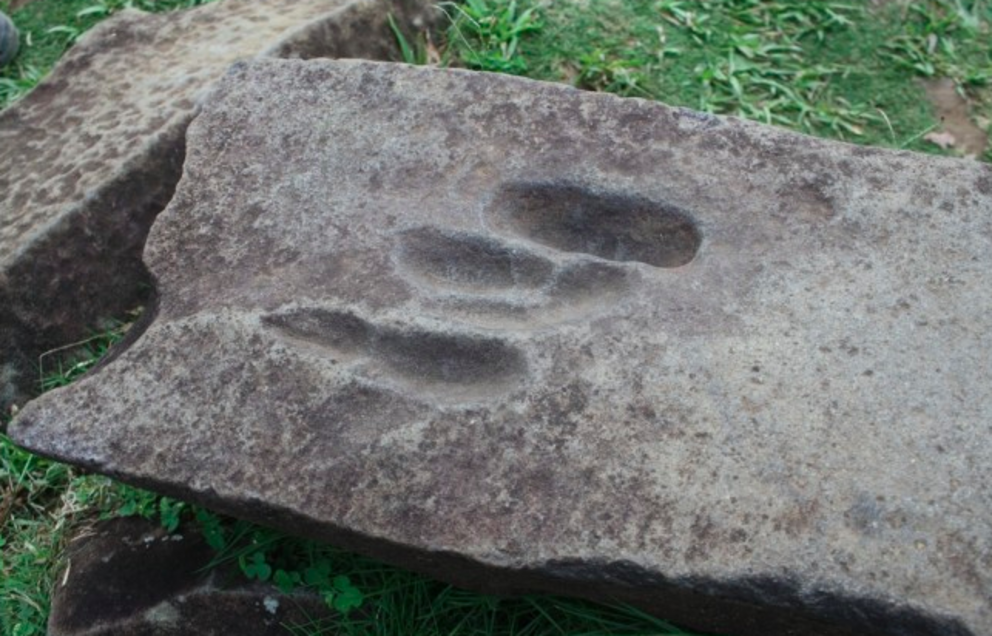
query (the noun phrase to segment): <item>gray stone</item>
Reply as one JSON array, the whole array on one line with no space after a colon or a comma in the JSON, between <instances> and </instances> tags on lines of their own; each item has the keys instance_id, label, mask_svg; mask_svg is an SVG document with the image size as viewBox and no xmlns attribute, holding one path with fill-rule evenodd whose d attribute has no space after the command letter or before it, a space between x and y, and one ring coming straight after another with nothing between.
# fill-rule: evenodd
<instances>
[{"instance_id":1,"label":"gray stone","mask_svg":"<svg viewBox=\"0 0 992 636\"><path fill-rule=\"evenodd\" d=\"M127 10L94 28L67 54L50 77L26 98L0 114L0 412L25 401L37 390L39 354L84 338L104 319L120 316L141 303L150 281L140 262L141 249L154 216L168 203L182 170L185 129L207 89L234 60L255 54L286 57L367 57L388 60L396 43L385 18L392 11L401 25L427 24L426 0L226 0L183 12L154 15Z\"/></svg>"},{"instance_id":2,"label":"gray stone","mask_svg":"<svg viewBox=\"0 0 992 636\"><path fill-rule=\"evenodd\" d=\"M98 523L80 534L70 545L65 558L66 563L54 587L48 630L49 636L187 636L211 634L236 634L240 636L285 636L288 626L300 627L331 615L327 607L317 595L302 593L284 594L272 585L244 581L244 577L225 567L214 569L207 567L215 555L196 531L186 527L172 534L141 518L123 518Z\"/></svg>"},{"instance_id":3,"label":"gray stone","mask_svg":"<svg viewBox=\"0 0 992 636\"><path fill-rule=\"evenodd\" d=\"M629 602L692 628L729 634L992 635L992 381L992 168L973 162L857 147L650 103L502 76L358 62L257 61L234 67L189 129L187 162L176 196L152 229L144 257L161 293L146 330L96 373L32 402L10 428L14 440L32 450L295 532L344 545L461 584L498 592L543 590Z\"/></svg>"},{"instance_id":4,"label":"gray stone","mask_svg":"<svg viewBox=\"0 0 992 636\"><path fill-rule=\"evenodd\" d=\"M16 27L10 18L0 10L0 68L11 62L16 56L19 49L19 33Z\"/></svg>"}]
</instances>

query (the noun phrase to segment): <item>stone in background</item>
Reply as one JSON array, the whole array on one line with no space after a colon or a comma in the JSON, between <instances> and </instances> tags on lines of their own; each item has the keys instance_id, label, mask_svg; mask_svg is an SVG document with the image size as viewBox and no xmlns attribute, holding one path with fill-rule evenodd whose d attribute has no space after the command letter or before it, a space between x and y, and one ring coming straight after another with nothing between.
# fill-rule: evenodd
<instances>
[{"instance_id":1,"label":"stone in background","mask_svg":"<svg viewBox=\"0 0 992 636\"><path fill-rule=\"evenodd\" d=\"M139 258L149 226L170 199L183 169L185 129L210 86L236 59L260 54L293 57L364 57L387 59L396 45L386 17L392 11L400 25L425 27L432 14L422 0L227 0L180 12L155 14L126 10L102 23L83 37L66 55L49 77L23 100L0 113L0 412L22 404L38 391L38 355L89 336L101 320L117 317L145 301L152 283Z\"/></svg>"},{"instance_id":2,"label":"stone in background","mask_svg":"<svg viewBox=\"0 0 992 636\"><path fill-rule=\"evenodd\" d=\"M31 403L11 426L11 436L30 450L191 499L242 517L347 547L459 584L495 592L549 591L630 603L702 632L750 635L986 636L992 633L992 382L992 168L973 162L857 147L650 103L502 76L369 63L256 60L228 72L190 128L184 177L172 202L153 227L144 257L162 297L146 331L97 372Z\"/></svg>"},{"instance_id":3,"label":"stone in background","mask_svg":"<svg viewBox=\"0 0 992 636\"><path fill-rule=\"evenodd\" d=\"M236 634L240 636L283 636L288 633L286 625L303 626L330 614L320 597L301 593L286 595L271 585L244 582L240 575L223 569L204 570L215 555L198 532L183 529L171 534L155 524L139 518L122 518L98 523L75 538L65 556L66 564L56 583L48 629L49 636L161 636L212 634Z\"/></svg>"}]
</instances>

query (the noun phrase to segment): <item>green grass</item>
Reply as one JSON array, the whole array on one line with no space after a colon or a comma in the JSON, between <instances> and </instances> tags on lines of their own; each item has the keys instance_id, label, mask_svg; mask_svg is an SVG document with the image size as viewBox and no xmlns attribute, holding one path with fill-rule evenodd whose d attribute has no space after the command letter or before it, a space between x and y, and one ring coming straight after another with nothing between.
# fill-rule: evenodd
<instances>
[{"instance_id":1,"label":"green grass","mask_svg":"<svg viewBox=\"0 0 992 636\"><path fill-rule=\"evenodd\" d=\"M75 530L95 519L128 514L149 513L149 508L158 505L158 498L100 476L82 474L77 468L38 457L18 448L4 435L0 434L0 633L9 636L32 636L45 634L50 594L61 563L62 551Z\"/></svg>"},{"instance_id":2,"label":"green grass","mask_svg":"<svg viewBox=\"0 0 992 636\"><path fill-rule=\"evenodd\" d=\"M406 36L393 25L403 60L510 73L767 122L816 135L867 144L943 153L923 137L941 124L926 101L920 79L950 76L970 104L973 120L987 131L992 111L992 0L927 0L876 7L864 0L570 0L466 0L441 4L452 23L442 34ZM246 577L270 581L285 589L309 588L324 596L336 613L331 620L286 627L293 634L399 635L458 634L681 634L675 628L627 608L607 608L580 601L549 597L502 599L474 594L334 548L286 536L97 476L26 453L0 435L0 633L13 636L44 634L50 592L67 538L82 525L99 518L139 514L174 530L182 521L197 524L218 554L217 562L235 563ZM22 51L14 64L0 71L0 109L25 94L43 78L75 39L109 14L127 6L159 11L202 4L204 0L45 0L11 13L22 32ZM41 388L47 390L70 383L87 371L127 329L119 324L70 350L53 352L40 361ZM992 161L992 147L982 157Z\"/></svg>"},{"instance_id":3,"label":"green grass","mask_svg":"<svg viewBox=\"0 0 992 636\"><path fill-rule=\"evenodd\" d=\"M924 0L905 5L894 2L880 8L862 0L576 0L572 2L516 3L516 12L533 10L531 19L543 27L518 34L513 63L487 64L486 58L502 52L490 37L478 36L457 7L450 11L458 18L449 43L458 50L449 56L472 68L517 72L538 79L570 83L583 88L657 100L705 111L749 118L820 136L866 144L934 152L941 150L921 138L939 126L918 79L941 76L951 77L971 103L974 116L987 129L992 110L992 4L986 0ZM510 4L505 0L475 0L494 16Z\"/></svg>"},{"instance_id":4,"label":"green grass","mask_svg":"<svg viewBox=\"0 0 992 636\"><path fill-rule=\"evenodd\" d=\"M499 598L470 592L330 546L293 538L245 522L227 520L200 509L196 515L212 544L218 551L214 564L235 563L251 578L271 581L287 592L303 588L320 594L334 610L331 616L304 624L286 626L290 633L299 635L330 634L345 636L387 635L540 636L553 634L574 635L680 635L687 634L664 622L627 607L607 607L579 600L549 596L528 596L513 598Z\"/></svg>"},{"instance_id":5,"label":"green grass","mask_svg":"<svg viewBox=\"0 0 992 636\"><path fill-rule=\"evenodd\" d=\"M74 467L38 457L16 447L7 436L0 434L0 632L6 636L31 636L45 634L50 594L63 549L76 528L93 519L130 514L151 515L160 504L156 495L137 490L101 476L84 474ZM93 366L126 331L126 323L119 323L75 347L45 355L50 361L49 371L41 373L40 386L44 391L71 383ZM9 415L3 414L4 421L9 421Z\"/></svg>"},{"instance_id":6,"label":"green grass","mask_svg":"<svg viewBox=\"0 0 992 636\"><path fill-rule=\"evenodd\" d=\"M0 9L8 13L19 29L21 37L21 52L12 64L0 70L0 109L29 92L50 70L71 44L90 28L116 11L125 8L132 8L156 12L167 11L204 4L207 0L86 0L48 0L30 3L14 12L8 12L9 0L0 0Z\"/></svg>"}]
</instances>

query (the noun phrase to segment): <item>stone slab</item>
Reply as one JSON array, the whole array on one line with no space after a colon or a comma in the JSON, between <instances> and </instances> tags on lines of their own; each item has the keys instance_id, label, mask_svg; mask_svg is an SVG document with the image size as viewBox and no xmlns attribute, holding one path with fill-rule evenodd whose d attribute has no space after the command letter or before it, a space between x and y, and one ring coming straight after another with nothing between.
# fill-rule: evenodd
<instances>
[{"instance_id":1,"label":"stone slab","mask_svg":"<svg viewBox=\"0 0 992 636\"><path fill-rule=\"evenodd\" d=\"M126 10L95 27L71 49L49 77L26 98L0 114L0 412L22 403L37 392L39 354L89 336L102 320L117 317L140 304L150 281L140 261L141 250L153 217L167 205L182 171L185 129L209 86L237 59L258 54L285 57L365 57L389 60L396 43L385 18L391 11L401 25L426 25L431 14L422 0L222 0L194 9L161 15Z\"/></svg>"},{"instance_id":2,"label":"stone slab","mask_svg":"<svg viewBox=\"0 0 992 636\"><path fill-rule=\"evenodd\" d=\"M19 50L19 46L20 38L18 29L10 18L0 10L0 68L12 62Z\"/></svg>"},{"instance_id":3,"label":"stone slab","mask_svg":"<svg viewBox=\"0 0 992 636\"><path fill-rule=\"evenodd\" d=\"M152 228L144 258L161 293L146 330L96 373L32 402L12 424L12 438L29 449L296 533L344 545L464 585L500 592L543 590L632 603L686 626L721 634L992 635L992 310L992 169L980 163L833 143L747 122L509 77L361 62L257 61L232 68L189 129L187 161L176 196Z\"/></svg>"},{"instance_id":4,"label":"stone slab","mask_svg":"<svg viewBox=\"0 0 992 636\"><path fill-rule=\"evenodd\" d=\"M244 581L240 573L207 568L215 554L197 531L187 528L171 533L144 519L133 517L100 522L80 533L70 545L65 556L66 563L56 581L48 627L48 636L165 636L213 634L236 634L240 636L286 636L289 626L301 628L331 615L325 603L316 595L303 593L284 594L272 585Z\"/></svg>"}]
</instances>

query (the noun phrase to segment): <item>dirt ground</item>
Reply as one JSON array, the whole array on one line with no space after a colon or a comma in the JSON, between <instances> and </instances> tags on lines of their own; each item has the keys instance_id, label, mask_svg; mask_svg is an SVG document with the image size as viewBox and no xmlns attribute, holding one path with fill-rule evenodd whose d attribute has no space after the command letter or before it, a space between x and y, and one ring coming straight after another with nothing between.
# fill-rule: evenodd
<instances>
[{"instance_id":1,"label":"dirt ground","mask_svg":"<svg viewBox=\"0 0 992 636\"><path fill-rule=\"evenodd\" d=\"M935 114L942 123L938 132L950 136L944 138L950 145L963 155L977 157L982 155L988 142L988 135L972 119L968 101L957 92L954 81L948 78L938 78L922 82L929 100L934 108Z\"/></svg>"}]
</instances>

